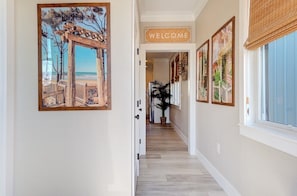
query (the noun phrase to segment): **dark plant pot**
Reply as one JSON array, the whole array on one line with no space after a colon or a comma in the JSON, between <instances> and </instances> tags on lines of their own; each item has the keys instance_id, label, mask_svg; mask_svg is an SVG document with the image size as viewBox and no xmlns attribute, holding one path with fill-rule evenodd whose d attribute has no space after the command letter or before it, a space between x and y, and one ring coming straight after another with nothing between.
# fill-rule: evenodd
<instances>
[{"instance_id":1,"label":"dark plant pot","mask_svg":"<svg viewBox=\"0 0 297 196\"><path fill-rule=\"evenodd\" d=\"M161 125L166 125L166 117L160 117Z\"/></svg>"}]
</instances>

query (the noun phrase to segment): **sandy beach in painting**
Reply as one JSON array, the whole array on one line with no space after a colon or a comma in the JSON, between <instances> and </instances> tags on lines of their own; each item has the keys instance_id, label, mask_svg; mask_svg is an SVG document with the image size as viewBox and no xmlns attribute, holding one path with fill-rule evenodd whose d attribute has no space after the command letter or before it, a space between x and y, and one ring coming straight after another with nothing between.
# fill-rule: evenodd
<instances>
[{"instance_id":1,"label":"sandy beach in painting","mask_svg":"<svg viewBox=\"0 0 297 196\"><path fill-rule=\"evenodd\" d=\"M87 84L87 86L96 86L97 88L97 80L91 80L84 79L80 80L76 80L76 83L81 84Z\"/></svg>"},{"instance_id":2,"label":"sandy beach in painting","mask_svg":"<svg viewBox=\"0 0 297 196\"><path fill-rule=\"evenodd\" d=\"M75 84L76 90L76 106L98 106L97 75L93 73L77 73L76 76L76 80ZM44 106L49 107L56 107L63 106L67 97L66 93L67 85L67 76L63 76L65 77L57 83L56 76L52 75L43 80L43 102Z\"/></svg>"}]
</instances>

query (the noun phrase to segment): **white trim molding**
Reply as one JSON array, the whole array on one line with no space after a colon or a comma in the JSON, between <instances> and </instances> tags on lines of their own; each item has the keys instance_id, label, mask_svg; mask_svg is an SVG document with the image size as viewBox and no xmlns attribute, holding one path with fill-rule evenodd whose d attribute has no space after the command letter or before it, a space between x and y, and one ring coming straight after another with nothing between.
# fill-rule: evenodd
<instances>
[{"instance_id":1,"label":"white trim molding","mask_svg":"<svg viewBox=\"0 0 297 196\"><path fill-rule=\"evenodd\" d=\"M6 134L7 130L6 125L6 103L7 81L6 77L7 75L7 65L6 44L7 46L6 37L7 37L6 30L7 32L6 23L6 1L0 1L0 56L0 96L0 150L0 196L6 196L6 175L7 153Z\"/></svg>"},{"instance_id":2,"label":"white trim molding","mask_svg":"<svg viewBox=\"0 0 297 196\"><path fill-rule=\"evenodd\" d=\"M201 162L203 165L211 175L223 189L227 195L232 196L241 196L241 195L233 185L217 170L211 163L202 153L197 150L197 154L198 158Z\"/></svg>"},{"instance_id":3,"label":"white trim molding","mask_svg":"<svg viewBox=\"0 0 297 196\"><path fill-rule=\"evenodd\" d=\"M200 14L206 5L208 1L209 0L201 0L196 2L200 5L198 6L196 6L196 8L194 12L195 18L196 19Z\"/></svg>"},{"instance_id":4,"label":"white trim molding","mask_svg":"<svg viewBox=\"0 0 297 196\"><path fill-rule=\"evenodd\" d=\"M13 196L13 176L14 138L14 126L15 84L15 32L15 28L14 5L14 1L8 0L1 0L0 3L0 71L0 96L0 163L0 196Z\"/></svg>"},{"instance_id":5,"label":"white trim molding","mask_svg":"<svg viewBox=\"0 0 297 196\"><path fill-rule=\"evenodd\" d=\"M148 13L142 14L141 18L141 22L170 22L174 21L177 22L191 22L195 21L195 17L191 12L190 14L188 13L167 14L161 13L157 13L153 12L155 13Z\"/></svg>"}]
</instances>

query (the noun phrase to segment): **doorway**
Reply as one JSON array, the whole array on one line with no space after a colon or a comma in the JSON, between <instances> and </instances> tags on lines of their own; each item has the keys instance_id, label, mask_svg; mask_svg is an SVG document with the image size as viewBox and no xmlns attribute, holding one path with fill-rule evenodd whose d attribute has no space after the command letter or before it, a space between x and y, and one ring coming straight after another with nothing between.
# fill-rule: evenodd
<instances>
[{"instance_id":1,"label":"doorway","mask_svg":"<svg viewBox=\"0 0 297 196\"><path fill-rule=\"evenodd\" d=\"M171 88L174 84L170 82L172 77L171 73L170 61L178 54L175 52L147 52L146 55L146 86L145 84L146 90L146 121L147 125L155 123L161 123L161 119L163 119L164 123L169 124L169 116L171 109L168 104L171 103L174 98L174 94ZM175 71L177 67L173 67L173 71ZM180 81L174 80L175 83ZM170 94L172 95L170 98Z\"/></svg>"},{"instance_id":2,"label":"doorway","mask_svg":"<svg viewBox=\"0 0 297 196\"><path fill-rule=\"evenodd\" d=\"M196 136L195 131L196 125L195 121L196 117L195 110L195 101L196 103L195 94L195 77L196 79L195 70L195 56L196 48L195 44L142 44L140 48L140 55L141 63L142 67L140 73L139 82L141 91L140 94L141 100L147 101L146 100L147 95L146 90L146 75L145 77L146 69L146 57L148 53L177 53L181 51L188 53L188 87L185 92L184 97L187 101L187 106L188 118L186 119L187 123L188 131L187 138L183 138L188 145L188 150L189 154L194 155L196 154ZM140 124L139 133L140 145L140 155L146 155L146 116L144 116ZM143 104L146 105L146 103ZM143 113L146 114L146 112Z\"/></svg>"}]
</instances>

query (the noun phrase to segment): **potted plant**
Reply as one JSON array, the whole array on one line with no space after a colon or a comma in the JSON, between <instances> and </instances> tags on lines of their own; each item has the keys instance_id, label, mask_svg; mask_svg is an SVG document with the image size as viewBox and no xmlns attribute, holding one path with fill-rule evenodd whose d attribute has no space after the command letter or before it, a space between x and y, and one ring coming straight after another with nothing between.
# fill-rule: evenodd
<instances>
[{"instance_id":1,"label":"potted plant","mask_svg":"<svg viewBox=\"0 0 297 196\"><path fill-rule=\"evenodd\" d=\"M170 107L170 96L171 98L170 90L169 85L170 87L170 83L163 84L163 83L158 81L154 81L153 84L151 95L152 98L157 98L159 101L155 106L162 111L162 115L160 118L161 123L162 125L166 124L166 118L165 113L166 109Z\"/></svg>"}]
</instances>

